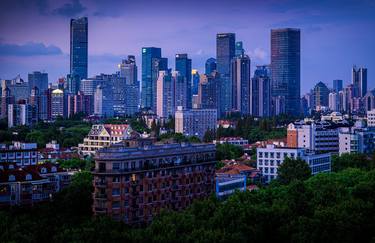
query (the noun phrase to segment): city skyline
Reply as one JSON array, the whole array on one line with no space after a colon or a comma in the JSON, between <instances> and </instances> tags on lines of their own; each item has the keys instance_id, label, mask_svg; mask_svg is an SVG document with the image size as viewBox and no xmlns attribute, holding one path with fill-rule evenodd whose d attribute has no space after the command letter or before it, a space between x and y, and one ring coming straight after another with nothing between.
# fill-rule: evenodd
<instances>
[{"instance_id":1,"label":"city skyline","mask_svg":"<svg viewBox=\"0 0 375 243\"><path fill-rule=\"evenodd\" d=\"M187 53L192 60L192 68L204 74L204 66L207 58L216 56L215 34L223 32L231 32L236 34L236 40L242 41L245 52L250 56L253 70L255 65L270 64L270 33L273 28L291 27L301 29L301 94L305 93L320 81L331 85L333 79L343 79L345 84L351 83L351 69L354 64L368 68L368 89L375 88L372 71L375 67L371 56L373 33L361 31L375 26L375 17L371 16L375 5L369 1L340 1L340 9L335 8L337 1L331 1L323 3L301 3L290 0L280 2L274 1L238 1L216 4L211 1L172 4L172 1L149 2L146 8L142 7L142 1L135 3L121 3L117 1L110 1L105 6L98 1L82 1L74 0L59 4L48 1L31 1L24 5L22 1L5 1L1 3L0 30L2 34L0 41L0 79L12 79L19 73L23 79L27 79L27 74L36 71L44 71L48 73L50 82L55 83L59 77L65 77L69 72L69 22L71 18L87 16L89 20L89 77L102 73L111 73L118 71L117 66L128 55L135 55L137 62L141 63L141 48L147 46L161 47L163 56L169 58L169 68L174 67L174 56L178 53ZM159 28L155 28L151 23L157 19ZM22 16L22 22L14 19L18 16ZM172 10L184 8L180 13ZM207 14L207 9L215 10ZM170 13L166 18L165 12ZM358 36L357 32L364 33Z\"/></svg>"}]
</instances>

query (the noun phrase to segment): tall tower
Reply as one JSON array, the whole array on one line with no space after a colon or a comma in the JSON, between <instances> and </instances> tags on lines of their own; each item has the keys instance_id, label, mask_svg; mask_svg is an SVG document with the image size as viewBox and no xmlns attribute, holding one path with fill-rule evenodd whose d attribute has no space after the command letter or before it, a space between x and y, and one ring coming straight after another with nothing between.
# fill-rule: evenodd
<instances>
[{"instance_id":1,"label":"tall tower","mask_svg":"<svg viewBox=\"0 0 375 243\"><path fill-rule=\"evenodd\" d=\"M258 66L254 73L254 76L251 81L250 90L250 103L249 107L251 115L261 117L267 117L271 115L271 91L269 70L269 66L263 65L265 66ZM280 110L280 104L282 104L282 99L277 98L274 100L278 103L275 104L276 110Z\"/></svg>"},{"instance_id":2,"label":"tall tower","mask_svg":"<svg viewBox=\"0 0 375 243\"><path fill-rule=\"evenodd\" d=\"M168 58L161 58L161 48L151 47L143 47L142 50L142 67L141 100L141 106L144 108L149 108L156 112L156 82L160 71L167 71L168 67Z\"/></svg>"},{"instance_id":3,"label":"tall tower","mask_svg":"<svg viewBox=\"0 0 375 243\"><path fill-rule=\"evenodd\" d=\"M186 108L191 109L192 107L192 82L191 84L192 76L192 60L188 58L188 54L176 54L175 58L175 70L178 71L181 77L186 80L186 89L187 93L186 94Z\"/></svg>"},{"instance_id":4,"label":"tall tower","mask_svg":"<svg viewBox=\"0 0 375 243\"><path fill-rule=\"evenodd\" d=\"M272 91L272 95L274 98L281 98L285 100L285 103L283 109L287 114L298 115L300 112L300 30L298 29L284 28L286 29L275 29L271 30L271 69Z\"/></svg>"},{"instance_id":5,"label":"tall tower","mask_svg":"<svg viewBox=\"0 0 375 243\"><path fill-rule=\"evenodd\" d=\"M249 105L250 107L250 72L251 74L250 67L250 58L246 55L242 54L232 59L231 75L232 85L233 85L232 92L232 101L233 109L237 110L243 114L249 114L250 110Z\"/></svg>"},{"instance_id":6,"label":"tall tower","mask_svg":"<svg viewBox=\"0 0 375 243\"><path fill-rule=\"evenodd\" d=\"M352 71L352 84L355 86L356 92L355 96L358 97L364 97L367 92L367 69L362 67L357 69L357 67L355 66L353 66Z\"/></svg>"},{"instance_id":7,"label":"tall tower","mask_svg":"<svg viewBox=\"0 0 375 243\"><path fill-rule=\"evenodd\" d=\"M213 71L217 70L217 63L215 58L211 58L207 59L207 60L205 64L205 73L206 75L210 75Z\"/></svg>"},{"instance_id":8,"label":"tall tower","mask_svg":"<svg viewBox=\"0 0 375 243\"><path fill-rule=\"evenodd\" d=\"M83 17L76 19L71 19L70 24L70 80L71 78L69 89L72 93L77 93L79 89L80 85L80 79L86 79L88 75L88 21L87 17Z\"/></svg>"},{"instance_id":9,"label":"tall tower","mask_svg":"<svg viewBox=\"0 0 375 243\"><path fill-rule=\"evenodd\" d=\"M235 55L235 33L219 33L216 38L217 50L216 55L217 53L217 70L219 73L221 78L220 91L220 113L221 115L231 110L232 108L232 85L230 77L231 60Z\"/></svg>"}]
</instances>

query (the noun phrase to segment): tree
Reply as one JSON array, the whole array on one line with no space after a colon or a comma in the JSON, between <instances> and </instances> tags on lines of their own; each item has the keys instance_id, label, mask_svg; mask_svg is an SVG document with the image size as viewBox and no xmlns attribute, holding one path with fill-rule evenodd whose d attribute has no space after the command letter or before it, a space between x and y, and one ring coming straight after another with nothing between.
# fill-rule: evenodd
<instances>
[{"instance_id":1,"label":"tree","mask_svg":"<svg viewBox=\"0 0 375 243\"><path fill-rule=\"evenodd\" d=\"M311 175L311 170L307 163L301 159L299 158L296 159L286 158L280 166L279 165L278 172L278 181L282 184L289 184L291 181L296 180L304 180L308 179Z\"/></svg>"},{"instance_id":2,"label":"tree","mask_svg":"<svg viewBox=\"0 0 375 243\"><path fill-rule=\"evenodd\" d=\"M215 138L215 132L213 130L209 129L205 132L203 139L203 140L205 143L209 143L213 141Z\"/></svg>"},{"instance_id":3,"label":"tree","mask_svg":"<svg viewBox=\"0 0 375 243\"><path fill-rule=\"evenodd\" d=\"M332 170L336 172L339 171L349 168L358 168L368 170L375 168L375 160L372 160L365 155L365 154L350 153L345 153L339 156L335 155L334 155L332 159Z\"/></svg>"},{"instance_id":4,"label":"tree","mask_svg":"<svg viewBox=\"0 0 375 243\"><path fill-rule=\"evenodd\" d=\"M217 160L232 159L236 159L242 156L243 154L243 149L242 147L226 143L222 144L217 144L216 147L216 154Z\"/></svg>"}]
</instances>

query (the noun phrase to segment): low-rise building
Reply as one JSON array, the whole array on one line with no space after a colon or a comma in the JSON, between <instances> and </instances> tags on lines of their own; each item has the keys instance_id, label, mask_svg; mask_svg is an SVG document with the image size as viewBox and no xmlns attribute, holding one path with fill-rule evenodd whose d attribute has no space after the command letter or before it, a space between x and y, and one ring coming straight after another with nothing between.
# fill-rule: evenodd
<instances>
[{"instance_id":1,"label":"low-rise building","mask_svg":"<svg viewBox=\"0 0 375 243\"><path fill-rule=\"evenodd\" d=\"M0 164L3 162L14 162L19 166L35 165L38 163L39 157L39 153L37 149L37 144L35 143L31 143L13 142L13 145L10 145L0 144Z\"/></svg>"},{"instance_id":2,"label":"low-rise building","mask_svg":"<svg viewBox=\"0 0 375 243\"><path fill-rule=\"evenodd\" d=\"M246 191L246 175L240 174L232 174L220 173L216 173L216 196L220 199L224 199L231 195L232 194L237 191Z\"/></svg>"},{"instance_id":3,"label":"low-rise building","mask_svg":"<svg viewBox=\"0 0 375 243\"><path fill-rule=\"evenodd\" d=\"M278 172L278 168L283 162L285 158L295 159L299 158L305 161L309 166L313 175L323 172L331 172L331 154L327 153L317 154L313 152L310 152L304 148L277 147L273 145L268 145L264 148L257 148L257 167L262 173L266 182L270 182L272 180L277 178Z\"/></svg>"},{"instance_id":4,"label":"low-rise building","mask_svg":"<svg viewBox=\"0 0 375 243\"><path fill-rule=\"evenodd\" d=\"M52 164L32 165L21 167L17 166L16 163L2 162L4 163L0 163L0 207L4 207L18 205L32 205L41 202L50 200L53 196L53 194L68 186L71 180L71 175L75 172L64 171L57 166Z\"/></svg>"},{"instance_id":5,"label":"low-rise building","mask_svg":"<svg viewBox=\"0 0 375 243\"><path fill-rule=\"evenodd\" d=\"M204 135L208 130L212 130L212 131L216 129L217 111L216 109L191 109L183 110L180 105L175 113L175 132L184 134L186 136L196 136L203 140Z\"/></svg>"},{"instance_id":6,"label":"low-rise building","mask_svg":"<svg viewBox=\"0 0 375 243\"><path fill-rule=\"evenodd\" d=\"M373 110L367 111L367 126L370 127L375 127L375 109L371 109Z\"/></svg>"},{"instance_id":7,"label":"low-rise building","mask_svg":"<svg viewBox=\"0 0 375 243\"><path fill-rule=\"evenodd\" d=\"M348 153L361 153L370 154L375 151L375 129L368 128L364 126L362 122L357 121L355 126L345 128L341 128L339 132L339 154Z\"/></svg>"},{"instance_id":8,"label":"low-rise building","mask_svg":"<svg viewBox=\"0 0 375 243\"><path fill-rule=\"evenodd\" d=\"M214 140L213 143L216 144L229 144L243 147L248 145L248 140L240 137L223 137L218 140Z\"/></svg>"},{"instance_id":9,"label":"low-rise building","mask_svg":"<svg viewBox=\"0 0 375 243\"><path fill-rule=\"evenodd\" d=\"M101 148L110 146L112 144L118 143L122 141L131 137L133 132L129 124L98 124L97 125L93 125L88 135L84 139L83 143L79 145L79 149L82 155L94 155L97 150Z\"/></svg>"},{"instance_id":10,"label":"low-rise building","mask_svg":"<svg viewBox=\"0 0 375 243\"><path fill-rule=\"evenodd\" d=\"M127 147L122 144L115 144L97 151L95 158L94 182L93 205L94 215L107 215L116 220L121 220L128 224L135 225L148 224L161 209L180 210L189 206L194 200L206 198L214 191L214 184L216 149L214 144L167 144L133 147Z\"/></svg>"}]
</instances>

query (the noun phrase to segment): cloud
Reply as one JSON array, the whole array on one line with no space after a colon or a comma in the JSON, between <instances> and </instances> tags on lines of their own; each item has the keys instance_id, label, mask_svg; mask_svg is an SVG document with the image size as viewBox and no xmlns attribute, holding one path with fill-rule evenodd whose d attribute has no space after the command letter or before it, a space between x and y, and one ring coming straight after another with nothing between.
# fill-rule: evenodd
<instances>
[{"instance_id":1,"label":"cloud","mask_svg":"<svg viewBox=\"0 0 375 243\"><path fill-rule=\"evenodd\" d=\"M81 13L87 9L81 4L79 0L72 0L72 2L70 3L66 3L62 6L54 10L53 12L55 15L59 15L67 17L73 17Z\"/></svg>"},{"instance_id":2,"label":"cloud","mask_svg":"<svg viewBox=\"0 0 375 243\"><path fill-rule=\"evenodd\" d=\"M28 42L29 43L18 45L20 44L12 44L0 43L0 56L33 56L52 55L61 55L62 51L59 47L52 45L47 46L42 43Z\"/></svg>"},{"instance_id":3,"label":"cloud","mask_svg":"<svg viewBox=\"0 0 375 243\"><path fill-rule=\"evenodd\" d=\"M250 59L251 58L253 58L257 60L264 61L265 61L267 56L267 52L262 48L261 48L258 47L253 50L249 52Z\"/></svg>"}]
</instances>

